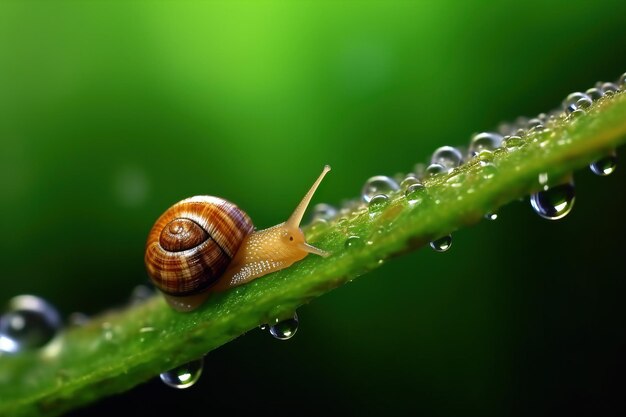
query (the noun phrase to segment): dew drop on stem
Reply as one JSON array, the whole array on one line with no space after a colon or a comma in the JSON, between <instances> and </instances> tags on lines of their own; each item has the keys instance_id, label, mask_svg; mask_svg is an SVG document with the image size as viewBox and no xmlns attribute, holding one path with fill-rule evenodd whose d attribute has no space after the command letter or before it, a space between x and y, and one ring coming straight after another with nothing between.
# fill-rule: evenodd
<instances>
[{"instance_id":1,"label":"dew drop on stem","mask_svg":"<svg viewBox=\"0 0 626 417\"><path fill-rule=\"evenodd\" d=\"M575 189L573 181L550 187L531 195L530 200L533 209L540 217L550 220L557 220L566 216L571 210L575 201Z\"/></svg>"},{"instance_id":2,"label":"dew drop on stem","mask_svg":"<svg viewBox=\"0 0 626 417\"><path fill-rule=\"evenodd\" d=\"M275 339L282 340L287 340L292 338L296 333L298 329L299 323L298 315L294 312L293 317L283 320L278 321L275 323L269 326L269 332Z\"/></svg>"},{"instance_id":3,"label":"dew drop on stem","mask_svg":"<svg viewBox=\"0 0 626 417\"><path fill-rule=\"evenodd\" d=\"M590 168L593 173L599 176L607 176L613 173L617 166L617 154L613 151L608 155L590 164Z\"/></svg>"},{"instance_id":4,"label":"dew drop on stem","mask_svg":"<svg viewBox=\"0 0 626 417\"><path fill-rule=\"evenodd\" d=\"M61 328L61 320L56 308L42 298L32 295L20 295L11 299L5 312L0 318L0 352L15 353L41 348L51 341Z\"/></svg>"},{"instance_id":5,"label":"dew drop on stem","mask_svg":"<svg viewBox=\"0 0 626 417\"><path fill-rule=\"evenodd\" d=\"M448 235L437 239L430 242L430 247L434 250L438 252L444 252L450 249L450 248L452 244L452 235Z\"/></svg>"},{"instance_id":6,"label":"dew drop on stem","mask_svg":"<svg viewBox=\"0 0 626 417\"><path fill-rule=\"evenodd\" d=\"M372 198L377 195L382 194L389 195L396 191L400 188L396 181L391 178L387 176L380 175L372 177L366 181L361 191L361 196L364 202L369 203Z\"/></svg>"},{"instance_id":7,"label":"dew drop on stem","mask_svg":"<svg viewBox=\"0 0 626 417\"><path fill-rule=\"evenodd\" d=\"M167 386L178 389L185 389L190 387L198 381L203 371L204 359L203 357L200 358L174 368L160 374L160 378Z\"/></svg>"}]
</instances>

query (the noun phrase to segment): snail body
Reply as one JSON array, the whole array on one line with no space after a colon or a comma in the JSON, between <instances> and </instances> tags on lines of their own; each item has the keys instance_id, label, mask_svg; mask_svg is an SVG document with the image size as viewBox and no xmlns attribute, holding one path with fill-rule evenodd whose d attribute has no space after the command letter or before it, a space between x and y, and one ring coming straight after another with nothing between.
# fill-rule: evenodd
<instances>
[{"instance_id":1,"label":"snail body","mask_svg":"<svg viewBox=\"0 0 626 417\"><path fill-rule=\"evenodd\" d=\"M221 291L244 284L272 272L286 268L311 253L328 257L328 253L307 243L299 225L313 194L330 168L326 165L323 171L287 221L267 229L256 231L250 217L236 205L222 198L210 196L195 196L176 203L159 217L150 231L146 245L145 262L147 271L152 281L173 308L180 311L190 311L200 306L212 292Z\"/></svg>"}]
</instances>

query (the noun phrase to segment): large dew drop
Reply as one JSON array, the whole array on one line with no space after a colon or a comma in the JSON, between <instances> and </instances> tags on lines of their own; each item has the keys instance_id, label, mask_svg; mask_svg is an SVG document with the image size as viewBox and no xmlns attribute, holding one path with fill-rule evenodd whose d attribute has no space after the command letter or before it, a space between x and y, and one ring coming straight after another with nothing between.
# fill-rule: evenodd
<instances>
[{"instance_id":1,"label":"large dew drop","mask_svg":"<svg viewBox=\"0 0 626 417\"><path fill-rule=\"evenodd\" d=\"M51 341L61 327L61 319L56 309L50 304L41 298L31 295L23 295L12 298L9 302L7 310L0 318L0 352L15 353L39 348Z\"/></svg>"},{"instance_id":2,"label":"large dew drop","mask_svg":"<svg viewBox=\"0 0 626 417\"><path fill-rule=\"evenodd\" d=\"M562 218L570 212L575 202L575 189L573 181L555 186L531 195L530 200L532 208L537 214L546 219L553 220L557 220Z\"/></svg>"},{"instance_id":3,"label":"large dew drop","mask_svg":"<svg viewBox=\"0 0 626 417\"><path fill-rule=\"evenodd\" d=\"M180 389L188 388L195 384L199 379L202 373L204 362L204 358L200 358L187 363L160 374L160 379L167 385L173 388Z\"/></svg>"},{"instance_id":4,"label":"large dew drop","mask_svg":"<svg viewBox=\"0 0 626 417\"><path fill-rule=\"evenodd\" d=\"M457 149L453 147L449 146L444 146L435 150L431 158L431 164L439 164L447 169L451 169L459 166L463 160L463 156L461 152Z\"/></svg>"},{"instance_id":5,"label":"large dew drop","mask_svg":"<svg viewBox=\"0 0 626 417\"><path fill-rule=\"evenodd\" d=\"M297 314L295 311L293 317L285 320L280 321L274 324L269 327L269 332L275 339L282 340L287 340L293 337L296 333L298 329L299 322Z\"/></svg>"},{"instance_id":6,"label":"large dew drop","mask_svg":"<svg viewBox=\"0 0 626 417\"><path fill-rule=\"evenodd\" d=\"M374 176L367 180L363 187L361 192L361 196L364 202L369 203L374 196L383 194L388 196L395 191L399 190L399 186L396 181L391 178L387 176L380 175L378 176Z\"/></svg>"},{"instance_id":7,"label":"large dew drop","mask_svg":"<svg viewBox=\"0 0 626 417\"><path fill-rule=\"evenodd\" d=\"M470 156L474 156L484 151L491 152L500 147L502 143L503 136L493 132L484 132L476 134L472 137L469 148L469 152Z\"/></svg>"}]
</instances>

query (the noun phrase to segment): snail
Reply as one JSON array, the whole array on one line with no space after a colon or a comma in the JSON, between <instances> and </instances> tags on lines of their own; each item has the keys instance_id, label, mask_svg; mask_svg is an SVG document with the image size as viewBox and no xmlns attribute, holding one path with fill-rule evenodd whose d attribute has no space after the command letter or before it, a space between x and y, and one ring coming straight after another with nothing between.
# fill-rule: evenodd
<instances>
[{"instance_id":1,"label":"snail","mask_svg":"<svg viewBox=\"0 0 626 417\"><path fill-rule=\"evenodd\" d=\"M211 293L238 286L275 271L286 268L311 253L325 257L330 254L307 243L299 225L315 191L330 168L327 164L320 175L287 221L263 230L256 230L249 216L234 204L222 198L211 196L195 196L176 203L159 217L149 233L146 245L145 263L148 274L155 285L162 293L170 306L179 311L191 311L199 307Z\"/></svg>"}]
</instances>

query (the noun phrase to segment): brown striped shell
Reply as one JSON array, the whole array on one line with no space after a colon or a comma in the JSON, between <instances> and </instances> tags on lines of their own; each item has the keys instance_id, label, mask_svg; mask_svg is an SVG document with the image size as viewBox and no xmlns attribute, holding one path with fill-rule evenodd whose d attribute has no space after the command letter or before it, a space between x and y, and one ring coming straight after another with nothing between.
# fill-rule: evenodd
<instances>
[{"instance_id":1,"label":"brown striped shell","mask_svg":"<svg viewBox=\"0 0 626 417\"><path fill-rule=\"evenodd\" d=\"M239 248L244 238L255 229L248 215L231 202L217 197L209 196L196 196L178 202L161 215L150 231L146 245L145 262L148 273L155 286L165 293L176 296L183 296L195 294L207 288L218 280Z\"/></svg>"}]
</instances>

